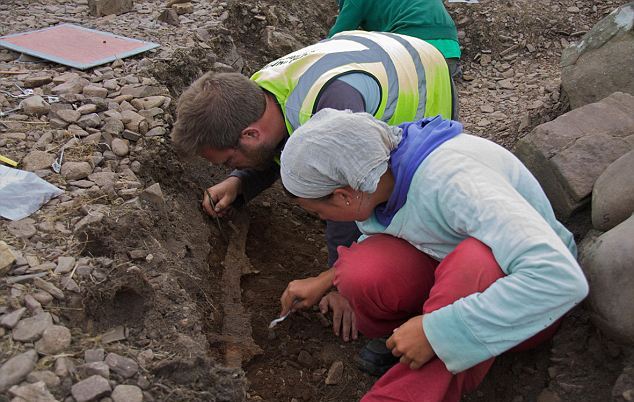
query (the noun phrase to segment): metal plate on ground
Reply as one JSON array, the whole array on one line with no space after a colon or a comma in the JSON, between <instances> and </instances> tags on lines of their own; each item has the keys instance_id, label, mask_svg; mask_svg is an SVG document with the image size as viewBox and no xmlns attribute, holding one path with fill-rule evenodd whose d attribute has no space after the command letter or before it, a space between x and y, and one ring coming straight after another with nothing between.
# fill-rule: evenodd
<instances>
[{"instance_id":1,"label":"metal plate on ground","mask_svg":"<svg viewBox=\"0 0 634 402\"><path fill-rule=\"evenodd\" d=\"M19 52L83 70L137 54L158 47L156 43L138 40L101 31L86 28L72 24L61 24L56 26L33 31L14 34L0 37L0 46Z\"/></svg>"}]
</instances>

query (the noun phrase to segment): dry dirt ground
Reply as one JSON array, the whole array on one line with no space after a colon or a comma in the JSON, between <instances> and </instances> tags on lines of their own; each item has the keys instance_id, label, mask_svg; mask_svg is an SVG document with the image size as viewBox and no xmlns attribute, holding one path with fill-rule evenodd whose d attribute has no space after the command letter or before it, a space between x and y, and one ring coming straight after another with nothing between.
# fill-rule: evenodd
<instances>
[{"instance_id":1,"label":"dry dirt ground","mask_svg":"<svg viewBox=\"0 0 634 402\"><path fill-rule=\"evenodd\" d=\"M237 278L242 293L228 295L227 268L228 246L239 229L236 222L222 220L220 227L199 208L203 189L223 179L226 172L199 161L179 161L167 142L150 144L139 156L142 180L160 183L169 208L150 210L114 206L99 228L82 237L79 254L106 261L103 281L82 284L82 292L57 309L58 316L73 330L73 352L80 357L82 349L102 346L97 335L122 324L130 331L126 340L105 346L107 350L138 358L143 351L152 350L152 358L141 369L150 384L145 388L154 400L275 401L358 401L376 379L358 371L352 360L367 339L344 344L327 326L329 319L312 310L293 314L271 333L266 326L279 313L279 296L290 280L315 275L325 268L326 258L322 223L300 210L276 185L248 204L249 227L245 245L251 272ZM464 78L457 83L462 119L467 130L509 147L536 125L556 117L567 109L566 100L560 96L558 63L562 48L579 39L593 24L625 1L524 0L508 1L483 0L478 4L451 3L447 6L459 28L462 45ZM582 306L568 315L554 341L531 352L501 356L479 390L464 399L468 401L611 401L615 382L630 358L630 350L609 340L592 325ZM175 97L202 71L213 67L216 60L239 67L247 75L285 50L265 48L261 39L268 24L288 33L305 45L323 38L336 13L334 0L299 1L289 0L260 0L248 2L227 1L227 14L208 18L222 19L223 33L182 47L169 58L157 53L145 57L145 72L159 79ZM254 346L247 337L234 339L225 335L235 319L249 318ZM335 361L343 362L343 371L334 385L325 385L328 370ZM582 212L569 223L579 237L587 230L587 213ZM241 369L224 367L233 346L244 359ZM175 32L153 36L145 31L145 37L164 44L176 36ZM129 251L142 249L154 258L131 261ZM26 13L24 4L14 1L16 18ZM53 393L63 399L68 393L68 384ZM40 1L31 6L59 5L65 2ZM227 298L237 298L238 306L228 307ZM218 58L208 58L208 48L213 48ZM149 7L161 8L160 2L149 2Z\"/></svg>"}]
</instances>

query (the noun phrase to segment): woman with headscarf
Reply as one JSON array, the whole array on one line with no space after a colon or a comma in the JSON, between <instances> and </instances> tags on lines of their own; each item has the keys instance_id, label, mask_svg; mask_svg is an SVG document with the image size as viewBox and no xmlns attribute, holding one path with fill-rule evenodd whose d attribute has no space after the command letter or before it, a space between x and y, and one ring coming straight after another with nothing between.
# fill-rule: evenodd
<instances>
[{"instance_id":1,"label":"woman with headscarf","mask_svg":"<svg viewBox=\"0 0 634 402\"><path fill-rule=\"evenodd\" d=\"M328 220L356 220L363 236L349 248L341 247L336 265L316 277L291 281L281 297L282 313L315 305L334 284L340 294L337 303L325 301L351 316L344 331L358 331L371 338L390 336L385 345L401 360L383 375L361 401L457 401L481 382L496 356L510 349L526 349L552 337L561 317L588 294L587 282L575 258L576 248L572 234L557 220L541 187L525 166L508 151L490 141L465 134L460 123L436 117L392 127L367 115L326 109L316 114L289 139L281 156L281 176L285 189L296 197L299 206Z\"/></svg>"}]
</instances>

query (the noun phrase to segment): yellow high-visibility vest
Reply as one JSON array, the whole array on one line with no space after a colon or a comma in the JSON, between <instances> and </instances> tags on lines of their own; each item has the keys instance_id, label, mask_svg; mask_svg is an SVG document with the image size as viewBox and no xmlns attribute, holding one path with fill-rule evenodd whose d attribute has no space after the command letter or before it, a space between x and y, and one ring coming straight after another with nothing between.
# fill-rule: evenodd
<instances>
[{"instance_id":1,"label":"yellow high-visibility vest","mask_svg":"<svg viewBox=\"0 0 634 402\"><path fill-rule=\"evenodd\" d=\"M320 92L331 82L341 76L351 73L366 73L378 83L381 93L379 106L373 114L376 118L393 125L439 115L447 119L451 118L452 107L451 84L448 68L445 59L435 47L420 39L404 35L382 32L347 31L289 54L270 63L251 77L258 85L275 96L282 109L289 135L314 114Z\"/></svg>"}]
</instances>

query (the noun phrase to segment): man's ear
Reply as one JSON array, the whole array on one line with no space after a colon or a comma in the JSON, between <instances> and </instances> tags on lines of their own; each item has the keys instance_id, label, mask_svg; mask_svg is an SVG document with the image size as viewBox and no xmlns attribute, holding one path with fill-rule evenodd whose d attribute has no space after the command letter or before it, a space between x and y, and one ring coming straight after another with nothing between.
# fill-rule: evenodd
<instances>
[{"instance_id":1,"label":"man's ear","mask_svg":"<svg viewBox=\"0 0 634 402\"><path fill-rule=\"evenodd\" d=\"M262 132L258 129L254 127L250 126L242 131L240 135L240 142L244 144L250 145L259 144L262 139Z\"/></svg>"}]
</instances>

